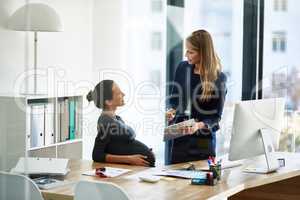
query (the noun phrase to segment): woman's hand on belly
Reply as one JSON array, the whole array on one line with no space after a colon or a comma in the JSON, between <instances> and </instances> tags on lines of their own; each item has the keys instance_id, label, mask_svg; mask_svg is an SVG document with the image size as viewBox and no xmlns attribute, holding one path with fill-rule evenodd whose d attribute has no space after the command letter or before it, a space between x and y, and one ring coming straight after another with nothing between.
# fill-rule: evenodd
<instances>
[{"instance_id":1,"label":"woman's hand on belly","mask_svg":"<svg viewBox=\"0 0 300 200\"><path fill-rule=\"evenodd\" d=\"M128 158L129 164L133 165L144 166L149 166L150 163L146 160L147 158L148 157L140 154L136 154L134 155L129 155Z\"/></svg>"}]
</instances>

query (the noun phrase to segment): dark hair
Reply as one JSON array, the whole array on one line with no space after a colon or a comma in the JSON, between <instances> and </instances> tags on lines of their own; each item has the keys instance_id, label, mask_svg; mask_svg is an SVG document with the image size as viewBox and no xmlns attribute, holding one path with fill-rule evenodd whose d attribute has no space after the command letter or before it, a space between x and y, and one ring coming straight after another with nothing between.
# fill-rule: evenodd
<instances>
[{"instance_id":1,"label":"dark hair","mask_svg":"<svg viewBox=\"0 0 300 200\"><path fill-rule=\"evenodd\" d=\"M98 83L95 87L93 91L92 90L88 93L86 97L89 102L92 101L94 101L95 106L100 109L105 108L105 101L107 100L111 100L113 95L112 94L113 80L102 80L102 81Z\"/></svg>"}]
</instances>

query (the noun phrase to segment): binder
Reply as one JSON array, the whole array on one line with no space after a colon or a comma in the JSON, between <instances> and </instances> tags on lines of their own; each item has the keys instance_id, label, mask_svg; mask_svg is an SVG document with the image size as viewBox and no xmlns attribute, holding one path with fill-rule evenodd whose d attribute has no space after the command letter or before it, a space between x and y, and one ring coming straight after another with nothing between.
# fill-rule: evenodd
<instances>
[{"instance_id":1,"label":"binder","mask_svg":"<svg viewBox=\"0 0 300 200\"><path fill-rule=\"evenodd\" d=\"M36 147L40 147L44 145L45 143L44 133L45 115L45 105L43 104L34 104L36 105L31 105L30 122L31 135L30 136L30 146L31 148Z\"/></svg>"},{"instance_id":2,"label":"binder","mask_svg":"<svg viewBox=\"0 0 300 200\"><path fill-rule=\"evenodd\" d=\"M69 103L68 99L65 99L65 100L61 102L61 112L62 110L61 117L61 142L65 141L69 139L69 107L68 103Z\"/></svg>"},{"instance_id":3,"label":"binder","mask_svg":"<svg viewBox=\"0 0 300 200\"><path fill-rule=\"evenodd\" d=\"M73 100L69 100L69 138L70 140L75 139L75 109L76 105L75 100L71 99Z\"/></svg>"},{"instance_id":4,"label":"binder","mask_svg":"<svg viewBox=\"0 0 300 200\"><path fill-rule=\"evenodd\" d=\"M80 116L82 112L81 108L80 110L81 103L80 100L77 100L76 102L75 117L75 138L79 138L81 137L80 134L80 125L81 121Z\"/></svg>"},{"instance_id":5,"label":"binder","mask_svg":"<svg viewBox=\"0 0 300 200\"><path fill-rule=\"evenodd\" d=\"M61 105L62 104L58 103L57 110L57 126L56 137L56 141L54 142L60 142L61 140L61 113L62 113L61 109Z\"/></svg>"},{"instance_id":6,"label":"binder","mask_svg":"<svg viewBox=\"0 0 300 200\"><path fill-rule=\"evenodd\" d=\"M49 145L54 143L55 142L54 139L54 118L54 103L51 103L51 102L45 105L45 145Z\"/></svg>"}]
</instances>

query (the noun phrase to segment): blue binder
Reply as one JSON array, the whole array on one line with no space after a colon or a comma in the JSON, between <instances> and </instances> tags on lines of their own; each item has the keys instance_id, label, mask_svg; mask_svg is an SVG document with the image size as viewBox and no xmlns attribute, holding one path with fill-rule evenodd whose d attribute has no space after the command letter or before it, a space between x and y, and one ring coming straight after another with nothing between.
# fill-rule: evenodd
<instances>
[{"instance_id":1,"label":"blue binder","mask_svg":"<svg viewBox=\"0 0 300 200\"><path fill-rule=\"evenodd\" d=\"M75 110L76 104L75 100L70 100L69 103L69 138L70 140L75 139Z\"/></svg>"}]
</instances>

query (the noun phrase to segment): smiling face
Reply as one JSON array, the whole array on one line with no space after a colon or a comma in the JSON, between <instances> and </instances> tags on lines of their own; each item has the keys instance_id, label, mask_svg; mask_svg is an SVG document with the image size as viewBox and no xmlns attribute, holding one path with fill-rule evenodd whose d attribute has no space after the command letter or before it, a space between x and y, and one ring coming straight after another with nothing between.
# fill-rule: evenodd
<instances>
[{"instance_id":1,"label":"smiling face","mask_svg":"<svg viewBox=\"0 0 300 200\"><path fill-rule=\"evenodd\" d=\"M124 94L116 83L113 83L112 90L112 98L111 100L107 100L107 102L106 102L108 106L112 108L116 108L120 106L122 106L126 103L124 103L124 98L125 94Z\"/></svg>"},{"instance_id":2,"label":"smiling face","mask_svg":"<svg viewBox=\"0 0 300 200\"><path fill-rule=\"evenodd\" d=\"M201 58L201 57L200 53L196 50L195 49L189 41L186 41L186 51L185 55L187 58L189 64L200 64Z\"/></svg>"}]
</instances>

